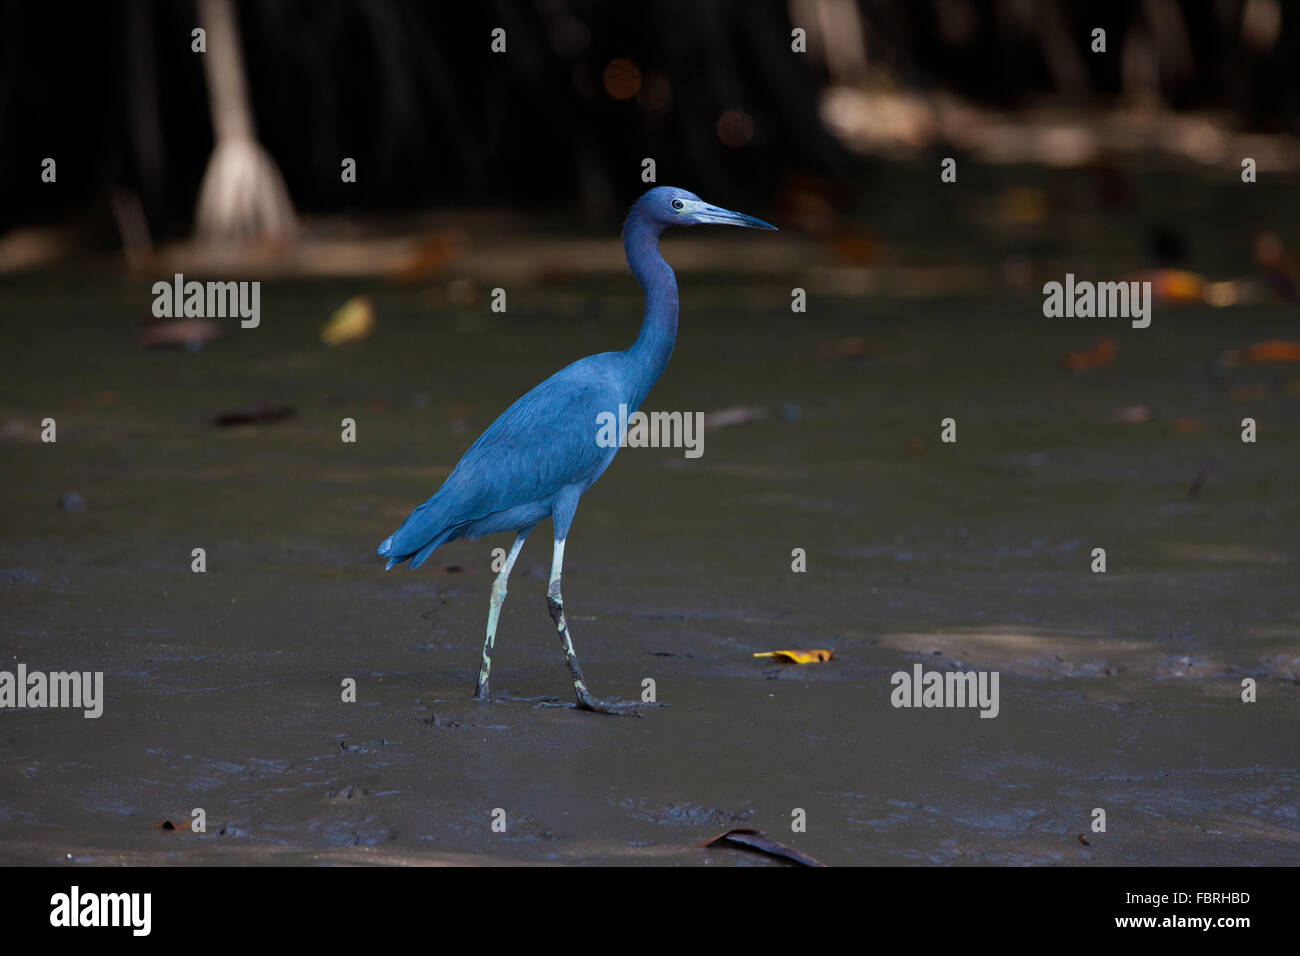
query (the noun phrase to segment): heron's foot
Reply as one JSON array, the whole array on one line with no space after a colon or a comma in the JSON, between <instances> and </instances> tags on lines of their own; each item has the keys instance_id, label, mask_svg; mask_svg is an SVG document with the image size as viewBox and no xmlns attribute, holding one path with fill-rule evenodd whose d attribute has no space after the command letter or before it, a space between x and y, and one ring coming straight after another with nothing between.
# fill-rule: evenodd
<instances>
[{"instance_id":1,"label":"heron's foot","mask_svg":"<svg viewBox=\"0 0 1300 956\"><path fill-rule=\"evenodd\" d=\"M632 716L639 718L641 716L637 708L643 706L641 702L621 701L611 702L603 701L593 696L583 687L578 687L576 697L576 709L611 715Z\"/></svg>"}]
</instances>

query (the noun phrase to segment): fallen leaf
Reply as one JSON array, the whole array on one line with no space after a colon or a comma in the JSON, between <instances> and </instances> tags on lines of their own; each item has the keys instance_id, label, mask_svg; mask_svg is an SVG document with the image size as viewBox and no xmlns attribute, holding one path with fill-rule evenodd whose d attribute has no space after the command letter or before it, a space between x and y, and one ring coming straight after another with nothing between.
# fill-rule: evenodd
<instances>
[{"instance_id":1,"label":"fallen leaf","mask_svg":"<svg viewBox=\"0 0 1300 956\"><path fill-rule=\"evenodd\" d=\"M321 331L321 340L329 346L336 346L365 339L372 332L375 325L375 316L372 302L367 296L358 296L349 300L336 311Z\"/></svg>"},{"instance_id":2,"label":"fallen leaf","mask_svg":"<svg viewBox=\"0 0 1300 956\"><path fill-rule=\"evenodd\" d=\"M1195 499L1199 494L1203 486L1205 481L1217 465L1217 460L1211 457L1203 466L1194 479L1189 487L1189 498Z\"/></svg>"},{"instance_id":3,"label":"fallen leaf","mask_svg":"<svg viewBox=\"0 0 1300 956\"><path fill-rule=\"evenodd\" d=\"M468 243L467 236L463 230L448 229L433 233L424 238L407 254L398 259L395 267L390 273L390 278L397 282L419 282L442 273Z\"/></svg>"},{"instance_id":4,"label":"fallen leaf","mask_svg":"<svg viewBox=\"0 0 1300 956\"><path fill-rule=\"evenodd\" d=\"M219 427L228 427L252 424L269 424L292 418L295 412L291 406L262 404L250 407L222 412L212 418L210 424Z\"/></svg>"},{"instance_id":5,"label":"fallen leaf","mask_svg":"<svg viewBox=\"0 0 1300 956\"><path fill-rule=\"evenodd\" d=\"M730 830L705 842L697 844L697 848L703 848L725 843L784 859L790 862L809 867L825 867L823 863L808 855L771 839L762 831L753 829L740 828Z\"/></svg>"},{"instance_id":6,"label":"fallen leaf","mask_svg":"<svg viewBox=\"0 0 1300 956\"><path fill-rule=\"evenodd\" d=\"M999 198L999 211L1001 218L1005 221L1018 224L1032 224L1044 221L1049 214L1049 200L1046 192L1036 187L1016 187L1004 191Z\"/></svg>"},{"instance_id":7,"label":"fallen leaf","mask_svg":"<svg viewBox=\"0 0 1300 956\"><path fill-rule=\"evenodd\" d=\"M754 407L732 407L704 414L703 421L704 426L710 428L718 428L746 424L764 419L768 414L766 408Z\"/></svg>"},{"instance_id":8,"label":"fallen leaf","mask_svg":"<svg viewBox=\"0 0 1300 956\"><path fill-rule=\"evenodd\" d=\"M1149 421L1152 417L1152 411L1150 407L1145 405L1138 405L1116 408L1112 410L1109 417L1109 421L1120 423L1141 423Z\"/></svg>"},{"instance_id":9,"label":"fallen leaf","mask_svg":"<svg viewBox=\"0 0 1300 956\"><path fill-rule=\"evenodd\" d=\"M190 351L198 351L202 346L218 337L221 333L219 325L212 321L195 318L160 322L148 325L140 332L140 342L147 347L182 347Z\"/></svg>"},{"instance_id":10,"label":"fallen leaf","mask_svg":"<svg viewBox=\"0 0 1300 956\"><path fill-rule=\"evenodd\" d=\"M1154 269L1128 277L1128 281L1150 281L1152 297L1157 301L1167 304L1193 304L1205 302L1207 288L1209 284L1205 276L1185 270L1173 269Z\"/></svg>"},{"instance_id":11,"label":"fallen leaf","mask_svg":"<svg viewBox=\"0 0 1300 956\"><path fill-rule=\"evenodd\" d=\"M1254 290L1254 284L1248 280L1236 279L1208 283L1205 289L1205 300L1210 306L1223 307L1245 304L1258 297Z\"/></svg>"},{"instance_id":12,"label":"fallen leaf","mask_svg":"<svg viewBox=\"0 0 1300 956\"><path fill-rule=\"evenodd\" d=\"M752 657L774 659L794 663L804 663L823 662L831 660L834 656L833 651L824 649L816 649L814 650L783 650L764 652L755 652Z\"/></svg>"},{"instance_id":13,"label":"fallen leaf","mask_svg":"<svg viewBox=\"0 0 1300 956\"><path fill-rule=\"evenodd\" d=\"M854 265L871 265L879 256L879 246L870 235L860 231L856 232L840 231L832 236L829 243L831 251L840 261Z\"/></svg>"},{"instance_id":14,"label":"fallen leaf","mask_svg":"<svg viewBox=\"0 0 1300 956\"><path fill-rule=\"evenodd\" d=\"M1300 342L1295 342L1279 340L1273 340L1250 345L1241 351L1241 355L1245 362L1252 364L1275 363L1293 363L1300 362Z\"/></svg>"},{"instance_id":15,"label":"fallen leaf","mask_svg":"<svg viewBox=\"0 0 1300 956\"><path fill-rule=\"evenodd\" d=\"M1061 359L1061 366L1068 371L1084 371L1107 366L1112 363L1117 353L1117 345L1114 340L1108 337L1099 337L1090 349L1081 351L1067 352Z\"/></svg>"}]
</instances>

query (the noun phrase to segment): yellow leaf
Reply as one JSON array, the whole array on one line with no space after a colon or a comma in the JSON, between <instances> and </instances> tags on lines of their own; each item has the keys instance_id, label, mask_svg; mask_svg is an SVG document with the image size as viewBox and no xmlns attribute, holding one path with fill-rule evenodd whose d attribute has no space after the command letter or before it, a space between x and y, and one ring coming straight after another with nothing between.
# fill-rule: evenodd
<instances>
[{"instance_id":1,"label":"yellow leaf","mask_svg":"<svg viewBox=\"0 0 1300 956\"><path fill-rule=\"evenodd\" d=\"M371 333L375 324L374 308L368 297L358 296L350 300L337 310L321 331L322 341L331 346L335 346L364 339Z\"/></svg>"},{"instance_id":2,"label":"yellow leaf","mask_svg":"<svg viewBox=\"0 0 1300 956\"><path fill-rule=\"evenodd\" d=\"M752 655L756 658L770 658L795 663L808 663L829 661L834 657L833 651L825 649L815 649L813 650L783 650L764 652L756 652Z\"/></svg>"}]
</instances>

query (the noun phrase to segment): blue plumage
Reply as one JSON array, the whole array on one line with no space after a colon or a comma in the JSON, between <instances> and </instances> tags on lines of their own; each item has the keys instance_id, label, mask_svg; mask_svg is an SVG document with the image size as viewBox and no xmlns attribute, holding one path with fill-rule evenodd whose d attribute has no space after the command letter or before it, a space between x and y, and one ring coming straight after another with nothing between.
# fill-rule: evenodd
<instances>
[{"instance_id":1,"label":"blue plumage","mask_svg":"<svg viewBox=\"0 0 1300 956\"><path fill-rule=\"evenodd\" d=\"M628 400L628 393L619 386L624 353L611 352L587 357L561 370L518 399L475 441L437 493L412 512L400 528L380 546L379 553L388 557L388 568L409 558L411 568L418 568L436 547L454 539L531 527L550 514L557 494L566 487L575 486L581 495L609 465L618 449L597 446L597 414Z\"/></svg>"},{"instance_id":2,"label":"blue plumage","mask_svg":"<svg viewBox=\"0 0 1300 956\"><path fill-rule=\"evenodd\" d=\"M658 251L658 236L668 225L723 224L772 229L768 223L706 204L693 194L673 187L655 187L642 196L629 212L623 234L628 263L647 296L641 331L630 349L588 356L564 368L529 391L498 417L467 451L439 490L419 507L377 549L389 568L406 561L416 569L442 544L462 537L475 538L495 532L515 531L519 537L494 588L477 696L485 697L497 616L505 595L505 582L522 542L534 526L549 515L553 520L556 545L549 600L573 675L580 708L609 710L588 694L573 653L562 611L559 586L564 542L579 499L612 462L618 447L602 447L597 441L601 413L636 410L668 363L676 336L678 304L675 276Z\"/></svg>"}]
</instances>

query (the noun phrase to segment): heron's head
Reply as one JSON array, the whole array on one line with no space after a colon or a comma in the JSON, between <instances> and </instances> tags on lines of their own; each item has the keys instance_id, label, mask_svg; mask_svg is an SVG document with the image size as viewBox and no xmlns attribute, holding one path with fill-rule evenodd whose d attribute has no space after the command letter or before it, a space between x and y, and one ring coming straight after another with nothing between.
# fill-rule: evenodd
<instances>
[{"instance_id":1,"label":"heron's head","mask_svg":"<svg viewBox=\"0 0 1300 956\"><path fill-rule=\"evenodd\" d=\"M777 228L756 218L709 204L691 192L674 187L662 186L650 189L634 204L634 210L662 227L713 224L772 230Z\"/></svg>"}]
</instances>

